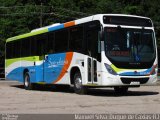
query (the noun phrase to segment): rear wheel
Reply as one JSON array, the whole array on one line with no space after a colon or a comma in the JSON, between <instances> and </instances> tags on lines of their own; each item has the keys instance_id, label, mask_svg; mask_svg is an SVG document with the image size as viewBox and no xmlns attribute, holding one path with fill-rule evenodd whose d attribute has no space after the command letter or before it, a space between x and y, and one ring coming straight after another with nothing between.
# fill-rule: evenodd
<instances>
[{"instance_id":1,"label":"rear wheel","mask_svg":"<svg viewBox=\"0 0 160 120\"><path fill-rule=\"evenodd\" d=\"M86 93L86 89L82 84L82 78L80 72L76 72L74 76L74 89L75 93L80 94L85 94Z\"/></svg>"},{"instance_id":2,"label":"rear wheel","mask_svg":"<svg viewBox=\"0 0 160 120\"><path fill-rule=\"evenodd\" d=\"M118 86L114 87L115 92L119 94L126 94L128 91L128 87L124 86Z\"/></svg>"},{"instance_id":3,"label":"rear wheel","mask_svg":"<svg viewBox=\"0 0 160 120\"><path fill-rule=\"evenodd\" d=\"M25 73L24 80L24 88L27 90L32 90L33 88L33 84L31 84L30 79L29 73L27 73L29 72Z\"/></svg>"}]
</instances>

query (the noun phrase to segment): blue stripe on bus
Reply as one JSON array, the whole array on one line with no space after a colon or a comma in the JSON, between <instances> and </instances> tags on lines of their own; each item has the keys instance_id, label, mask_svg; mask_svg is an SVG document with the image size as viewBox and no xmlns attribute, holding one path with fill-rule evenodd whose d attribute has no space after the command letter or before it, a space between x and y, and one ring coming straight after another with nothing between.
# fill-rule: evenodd
<instances>
[{"instance_id":1,"label":"blue stripe on bus","mask_svg":"<svg viewBox=\"0 0 160 120\"><path fill-rule=\"evenodd\" d=\"M34 67L36 66L33 66L27 67L27 68L29 71L30 81L31 83L35 83L43 81L43 73L42 75L43 69L42 70L43 65L44 64ZM23 83L24 82L24 78L23 73L24 69L26 69L26 67L18 67L20 68L16 68L9 73L6 77L6 79L13 80L18 80L18 81ZM40 73L41 74L36 74L36 73Z\"/></svg>"},{"instance_id":2,"label":"blue stripe on bus","mask_svg":"<svg viewBox=\"0 0 160 120\"><path fill-rule=\"evenodd\" d=\"M46 62L44 62L44 69L45 67L44 74L44 81L47 83L52 83L56 80L57 80L62 71L63 67L67 61L65 61L66 55L66 53L62 53L58 54L49 54Z\"/></svg>"},{"instance_id":3,"label":"blue stripe on bus","mask_svg":"<svg viewBox=\"0 0 160 120\"><path fill-rule=\"evenodd\" d=\"M19 67L12 70L6 77L7 79L14 80L18 80L20 82L24 82L24 78L23 73L24 69L27 69L29 71L30 81L32 83L42 82L49 83L49 84L57 82L59 77L65 74L62 73L65 72L66 74L66 69L69 69L65 67L65 71L62 69L68 64L69 64L72 59L73 58L67 59L66 60L66 56L71 54L64 53L60 53L58 54L49 54L47 60L43 63L40 65L35 66Z\"/></svg>"},{"instance_id":4,"label":"blue stripe on bus","mask_svg":"<svg viewBox=\"0 0 160 120\"><path fill-rule=\"evenodd\" d=\"M144 76L150 74L150 73L152 69L151 67L150 69L148 69L144 71L138 72L139 71L135 72L127 72L121 73L118 75L125 76Z\"/></svg>"},{"instance_id":5,"label":"blue stripe on bus","mask_svg":"<svg viewBox=\"0 0 160 120\"><path fill-rule=\"evenodd\" d=\"M48 28L49 33L51 31L52 31L64 28L64 24L62 24L52 27Z\"/></svg>"}]
</instances>

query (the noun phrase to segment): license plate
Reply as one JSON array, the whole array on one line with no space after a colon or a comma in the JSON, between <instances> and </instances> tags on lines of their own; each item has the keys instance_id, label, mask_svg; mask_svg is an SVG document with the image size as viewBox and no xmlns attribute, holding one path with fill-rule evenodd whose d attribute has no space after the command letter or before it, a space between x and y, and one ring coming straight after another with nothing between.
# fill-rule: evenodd
<instances>
[{"instance_id":1,"label":"license plate","mask_svg":"<svg viewBox=\"0 0 160 120\"><path fill-rule=\"evenodd\" d=\"M139 85L141 83L137 81L134 81L129 84L131 85Z\"/></svg>"}]
</instances>

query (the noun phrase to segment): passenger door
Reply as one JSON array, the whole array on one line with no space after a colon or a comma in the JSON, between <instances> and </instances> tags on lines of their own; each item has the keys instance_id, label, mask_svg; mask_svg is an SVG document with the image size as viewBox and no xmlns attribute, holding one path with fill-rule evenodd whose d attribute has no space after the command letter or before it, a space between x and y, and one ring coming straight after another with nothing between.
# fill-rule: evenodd
<instances>
[{"instance_id":1,"label":"passenger door","mask_svg":"<svg viewBox=\"0 0 160 120\"><path fill-rule=\"evenodd\" d=\"M100 30L100 23L98 21L94 21L89 23L88 22L86 29L86 35L87 47L86 45L87 49L86 48L87 52L87 53L89 56L87 60L88 64L87 62L88 67L87 65L88 75L88 83L96 84L98 82L97 75L97 59L99 62L100 54L98 52L98 34Z\"/></svg>"}]
</instances>

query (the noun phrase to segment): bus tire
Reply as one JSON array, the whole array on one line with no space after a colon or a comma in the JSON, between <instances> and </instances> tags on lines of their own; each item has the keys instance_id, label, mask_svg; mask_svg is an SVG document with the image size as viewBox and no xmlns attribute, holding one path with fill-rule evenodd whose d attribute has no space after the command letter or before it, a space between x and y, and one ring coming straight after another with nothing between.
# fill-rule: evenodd
<instances>
[{"instance_id":1,"label":"bus tire","mask_svg":"<svg viewBox=\"0 0 160 120\"><path fill-rule=\"evenodd\" d=\"M114 87L114 89L115 93L120 94L126 94L128 91L128 87L126 86L118 86Z\"/></svg>"},{"instance_id":2,"label":"bus tire","mask_svg":"<svg viewBox=\"0 0 160 120\"><path fill-rule=\"evenodd\" d=\"M31 84L30 79L29 73L27 71L24 76L24 88L27 90L32 90L33 88L33 84Z\"/></svg>"},{"instance_id":3,"label":"bus tire","mask_svg":"<svg viewBox=\"0 0 160 120\"><path fill-rule=\"evenodd\" d=\"M86 93L86 89L82 84L82 78L80 72L76 72L74 76L74 89L75 93L80 94L85 94Z\"/></svg>"}]
</instances>

